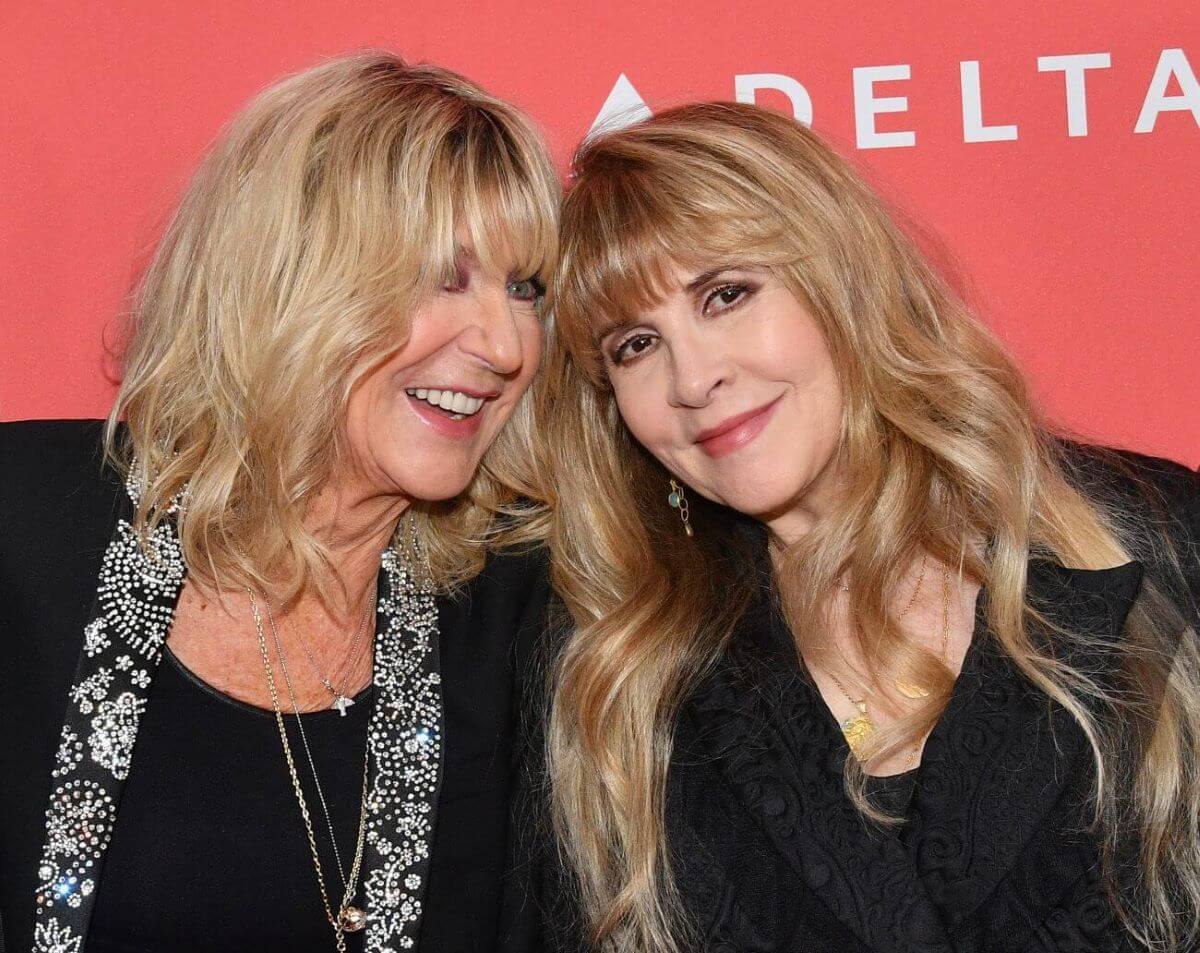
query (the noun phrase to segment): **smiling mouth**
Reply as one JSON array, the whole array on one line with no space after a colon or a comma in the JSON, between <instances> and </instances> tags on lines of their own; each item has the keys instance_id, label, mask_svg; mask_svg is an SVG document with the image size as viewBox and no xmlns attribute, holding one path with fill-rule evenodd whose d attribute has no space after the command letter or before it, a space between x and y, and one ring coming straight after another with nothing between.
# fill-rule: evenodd
<instances>
[{"instance_id":1,"label":"smiling mouth","mask_svg":"<svg viewBox=\"0 0 1200 953\"><path fill-rule=\"evenodd\" d=\"M723 457L754 441L766 426L783 397L781 396L762 406L729 418L714 427L701 432L697 435L695 442L705 454L715 458Z\"/></svg>"},{"instance_id":2,"label":"smiling mouth","mask_svg":"<svg viewBox=\"0 0 1200 953\"><path fill-rule=\"evenodd\" d=\"M427 404L432 408L444 414L451 420L463 420L478 413L485 403L485 398L460 391L446 389L410 388L405 391L411 397Z\"/></svg>"}]
</instances>

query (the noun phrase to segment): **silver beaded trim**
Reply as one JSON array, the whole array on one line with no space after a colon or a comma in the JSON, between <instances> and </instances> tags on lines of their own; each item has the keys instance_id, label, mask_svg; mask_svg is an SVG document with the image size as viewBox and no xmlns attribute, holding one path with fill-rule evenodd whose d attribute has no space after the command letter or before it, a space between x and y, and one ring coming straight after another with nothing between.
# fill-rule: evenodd
<instances>
[{"instance_id":1,"label":"silver beaded trim","mask_svg":"<svg viewBox=\"0 0 1200 953\"><path fill-rule=\"evenodd\" d=\"M368 815L364 858L368 924L365 947L368 953L392 953L415 948L432 845L436 804L441 774L442 730L442 701L439 668L437 607L430 586L417 580L410 565L393 550L386 551L382 561L384 585L380 593L374 681L376 696L368 736L375 772L368 795Z\"/></svg>"},{"instance_id":2,"label":"silver beaded trim","mask_svg":"<svg viewBox=\"0 0 1200 953\"><path fill-rule=\"evenodd\" d=\"M46 815L46 834L37 872L35 946L37 953L77 953L85 935L100 868L111 837L119 795L128 772L137 729L184 578L184 565L172 523L163 523L143 542L127 520L121 519L103 558L98 581L95 615L85 627L81 653L51 776L54 785Z\"/></svg>"}]
</instances>

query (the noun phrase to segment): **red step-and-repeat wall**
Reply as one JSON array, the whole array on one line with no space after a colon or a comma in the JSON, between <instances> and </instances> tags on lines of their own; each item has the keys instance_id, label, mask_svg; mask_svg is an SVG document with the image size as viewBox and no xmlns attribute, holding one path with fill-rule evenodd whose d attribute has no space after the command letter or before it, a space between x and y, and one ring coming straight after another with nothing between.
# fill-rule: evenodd
<instances>
[{"instance_id":1,"label":"red step-and-repeat wall","mask_svg":"<svg viewBox=\"0 0 1200 953\"><path fill-rule=\"evenodd\" d=\"M0 84L4 102L0 167L0 418L103 416L112 398L114 366L107 356L129 288L186 178L223 124L250 96L275 78L346 50L377 46L458 69L527 109L544 128L561 163L596 120L697 98L750 99L810 122L860 165L894 205L919 226L936 255L1026 368L1051 418L1089 437L1200 464L1200 276L1196 246L1200 193L1200 17L1195 0L967 3L951 0L806 3L792 0L566 3L501 0L473 3L426 0L222 0L218 3L12 1L0 13Z\"/></svg>"}]
</instances>

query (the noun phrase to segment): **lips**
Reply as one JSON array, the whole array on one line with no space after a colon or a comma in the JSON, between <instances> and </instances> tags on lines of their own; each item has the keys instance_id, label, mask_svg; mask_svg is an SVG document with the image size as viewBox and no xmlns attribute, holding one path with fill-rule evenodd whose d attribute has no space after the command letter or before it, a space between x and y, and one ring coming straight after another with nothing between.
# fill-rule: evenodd
<instances>
[{"instance_id":1,"label":"lips","mask_svg":"<svg viewBox=\"0 0 1200 953\"><path fill-rule=\"evenodd\" d=\"M434 431L442 436L454 439L470 438L479 430L488 400L498 394L459 388L419 388L406 388L406 398L417 417Z\"/></svg>"},{"instance_id":2,"label":"lips","mask_svg":"<svg viewBox=\"0 0 1200 953\"><path fill-rule=\"evenodd\" d=\"M752 442L763 430L771 418L782 397L751 410L730 417L713 427L702 431L697 435L695 442L704 453L714 458L719 458L730 454Z\"/></svg>"}]
</instances>

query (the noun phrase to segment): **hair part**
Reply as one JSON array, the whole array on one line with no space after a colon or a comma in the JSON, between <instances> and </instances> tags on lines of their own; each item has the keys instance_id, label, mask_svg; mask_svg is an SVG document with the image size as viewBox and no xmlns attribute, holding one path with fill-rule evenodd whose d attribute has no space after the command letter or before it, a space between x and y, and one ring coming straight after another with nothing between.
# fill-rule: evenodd
<instances>
[{"instance_id":1,"label":"hair part","mask_svg":"<svg viewBox=\"0 0 1200 953\"><path fill-rule=\"evenodd\" d=\"M688 925L675 896L663 826L663 796L678 705L725 647L756 582L727 554L740 538L735 514L699 500L691 505L698 545L686 545L660 499L668 473L638 446L619 417L597 348L607 328L632 318L662 297L674 266L752 263L771 270L812 313L827 341L845 397L839 450L849 485L835 512L777 559L776 583L785 614L808 659L822 660L829 649L813 636L824 628L828 594L843 575L855 578L850 611L873 640L862 647L870 667L930 687L930 698L885 735L877 758L911 747L941 717L955 680L943 662L908 638L891 608L905 567L925 551L986 588L989 629L1024 676L1070 713L1091 744L1097 769L1096 816L1112 853L1125 830L1137 831L1141 858L1139 896L1118 905L1132 931L1150 949L1173 949L1179 937L1195 934L1200 903L1200 784L1195 757L1200 731L1200 669L1187 650L1169 651L1187 623L1148 587L1129 621L1135 703L1114 696L1064 659L1095 646L1081 633L1054 631L1026 598L1026 571L1032 555L1088 569L1111 566L1131 558L1119 512L1103 508L1070 480L1058 443L1047 434L1015 364L920 255L864 181L808 128L767 110L740 104L708 103L680 107L583 143L563 206L559 271L552 286L553 340L539 398L544 455L555 482L541 493L554 511L551 533L554 579L577 628L559 661L548 742L556 824L583 897L590 937L600 949L657 951L685 948ZM850 758L845 779L852 799L868 817L894 824L866 800L862 767ZM1136 751L1122 732L1137 708L1153 727Z\"/></svg>"},{"instance_id":2,"label":"hair part","mask_svg":"<svg viewBox=\"0 0 1200 953\"><path fill-rule=\"evenodd\" d=\"M266 585L294 594L310 584L323 594L334 576L326 548L303 524L308 505L333 476L346 454L341 428L350 394L363 375L406 344L412 309L454 274L464 232L484 269L548 281L557 256L558 180L539 136L525 116L460 75L432 65L411 66L389 52L366 52L335 59L280 81L257 96L225 131L198 169L136 292L120 392L108 420L107 451L140 485L137 525L144 530L165 517L170 500L188 488L177 526L189 571L211 585ZM460 499L412 509L437 582L450 585L477 572L500 513L515 499L528 443L529 412L521 405ZM129 438L116 439L123 418Z\"/></svg>"}]
</instances>

